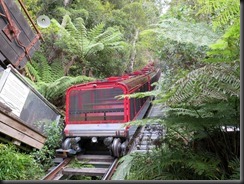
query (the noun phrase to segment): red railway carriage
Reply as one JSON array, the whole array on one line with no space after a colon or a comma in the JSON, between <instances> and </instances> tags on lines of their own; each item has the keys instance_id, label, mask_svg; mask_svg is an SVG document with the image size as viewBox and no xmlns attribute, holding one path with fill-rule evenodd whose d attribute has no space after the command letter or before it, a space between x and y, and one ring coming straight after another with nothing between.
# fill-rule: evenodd
<instances>
[{"instance_id":1,"label":"red railway carriage","mask_svg":"<svg viewBox=\"0 0 244 184\"><path fill-rule=\"evenodd\" d=\"M113 155L118 156L125 151L129 137L135 132L135 127L124 126L126 122L138 119L142 119L150 105L150 98L147 97L143 98L130 98L126 97L122 99L115 98L117 97L115 96L131 94L137 92L144 92L152 90L154 88L151 84L159 79L160 71L154 67L153 63L149 63L146 67L139 71L134 72L130 74L119 77L110 77L100 81L96 81L78 85L75 85L69 88L66 93L66 117L65 121L66 125L64 131L66 137L67 137L63 145L63 149L69 149L72 147L78 151L82 148L80 148L79 140L88 140L95 143L99 140L103 142L106 146L110 148ZM75 142L78 144L70 144ZM72 141L73 138L76 141Z\"/></svg>"}]
</instances>

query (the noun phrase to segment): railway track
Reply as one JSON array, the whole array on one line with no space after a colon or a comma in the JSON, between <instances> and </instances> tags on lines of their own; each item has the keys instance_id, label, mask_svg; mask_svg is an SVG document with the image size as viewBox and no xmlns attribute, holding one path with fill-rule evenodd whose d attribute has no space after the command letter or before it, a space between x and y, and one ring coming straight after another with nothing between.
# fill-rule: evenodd
<instances>
[{"instance_id":1,"label":"railway track","mask_svg":"<svg viewBox=\"0 0 244 184\"><path fill-rule=\"evenodd\" d=\"M74 176L86 176L91 177L92 180L109 180L112 174L112 173L116 167L119 160L109 155L100 155L84 154L80 154L73 157L69 157L65 158L45 176L42 180L65 180L70 179Z\"/></svg>"},{"instance_id":2,"label":"railway track","mask_svg":"<svg viewBox=\"0 0 244 184\"><path fill-rule=\"evenodd\" d=\"M155 123L156 124L148 124L144 126L143 127L137 137L135 138L134 143L135 146L132 148L130 152L144 152L149 151L155 148L160 147L162 143L161 141L165 134L165 130L163 126Z\"/></svg>"},{"instance_id":3,"label":"railway track","mask_svg":"<svg viewBox=\"0 0 244 184\"><path fill-rule=\"evenodd\" d=\"M50 172L41 180L71 180L76 176L84 176L79 180L85 180L85 177L92 177L88 179L95 180L110 180L112 177L116 169L119 165L118 160L120 159L110 156L109 153L101 154L90 152L86 154L79 154L72 157L68 157L66 152L60 149L60 153L57 149L57 156L53 162L56 162L56 166L50 170ZM156 148L161 145L161 141L165 135L165 129L162 125L155 123L151 124L150 122L144 126L139 126L129 142L127 154L134 152L147 152L151 150L156 147ZM147 117L153 117L156 115L152 113L159 111L152 108L158 108L157 106L153 106L149 111Z\"/></svg>"},{"instance_id":4,"label":"railway track","mask_svg":"<svg viewBox=\"0 0 244 184\"><path fill-rule=\"evenodd\" d=\"M55 158L57 166L51 169L51 171L41 180L71 180L76 176L83 176L83 180L86 177L91 177L88 179L95 180L110 180L118 165L118 158L115 158L107 154L106 155L102 154L79 154L72 157L67 157L66 153L62 153ZM164 134L164 130L162 126L158 124L153 124L151 125L147 125L138 128L138 130L133 138L129 147L128 153L135 152L144 152L149 151L154 148L158 146L157 143Z\"/></svg>"}]
</instances>

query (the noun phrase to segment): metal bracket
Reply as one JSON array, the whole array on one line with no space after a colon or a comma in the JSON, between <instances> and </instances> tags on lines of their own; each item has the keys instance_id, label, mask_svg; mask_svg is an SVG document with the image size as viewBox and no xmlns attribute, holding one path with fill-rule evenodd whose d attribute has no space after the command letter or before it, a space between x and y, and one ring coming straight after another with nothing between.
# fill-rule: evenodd
<instances>
[{"instance_id":1,"label":"metal bracket","mask_svg":"<svg viewBox=\"0 0 244 184\"><path fill-rule=\"evenodd\" d=\"M3 15L2 16L6 18L8 22L7 26L3 30L6 35L11 42L14 38L18 39L18 37L21 31L18 28L14 22L11 18L11 17L7 8L4 2L4 0L0 0L0 4L2 7L5 14Z\"/></svg>"}]
</instances>

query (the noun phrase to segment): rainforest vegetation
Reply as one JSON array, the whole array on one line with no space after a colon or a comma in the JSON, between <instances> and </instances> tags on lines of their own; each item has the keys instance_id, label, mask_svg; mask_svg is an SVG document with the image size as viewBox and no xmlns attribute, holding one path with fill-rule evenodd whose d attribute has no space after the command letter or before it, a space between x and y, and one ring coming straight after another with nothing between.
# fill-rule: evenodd
<instances>
[{"instance_id":1,"label":"rainforest vegetation","mask_svg":"<svg viewBox=\"0 0 244 184\"><path fill-rule=\"evenodd\" d=\"M149 61L155 61L162 71L162 78L157 84L157 90L146 94L137 94L138 98L144 95L154 95L156 99L153 103L163 104L165 108L160 117L135 123L144 124L149 122L158 122L164 125L167 131L160 147L149 153L143 154L130 154L125 156L120 160L121 164L113 179L126 180L240 180L240 20L240 1L233 0L94 0L25 0L24 2L33 20L42 15L47 15L51 21L50 27L44 28L39 27L43 38L40 50L35 53L32 59L21 72L32 84L36 89L62 112L65 110L65 90L72 85L106 77L119 75L142 68ZM50 159L54 155L49 151L56 147L58 136L50 139L44 149L33 153L24 160L42 165L40 173L38 167L34 170L37 177L48 168ZM12 179L35 179L34 174L26 172L25 167L19 166L19 174L12 175ZM6 172L0 171L0 180L9 179L8 173L11 169L11 165L5 165ZM9 149L17 151L13 148L6 148L0 144L1 151L0 162ZM60 128L52 130L51 135L60 135ZM20 162L24 162L23 156L16 156Z\"/></svg>"}]
</instances>

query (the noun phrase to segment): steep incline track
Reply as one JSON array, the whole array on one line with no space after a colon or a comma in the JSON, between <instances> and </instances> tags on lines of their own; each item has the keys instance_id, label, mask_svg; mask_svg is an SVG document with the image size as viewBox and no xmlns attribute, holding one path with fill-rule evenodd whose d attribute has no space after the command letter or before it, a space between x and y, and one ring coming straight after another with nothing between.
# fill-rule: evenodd
<instances>
[{"instance_id":1,"label":"steep incline track","mask_svg":"<svg viewBox=\"0 0 244 184\"><path fill-rule=\"evenodd\" d=\"M110 180L115 170L118 165L118 158L115 158L109 155L85 154L80 154L73 157L69 157L63 158L61 157L55 159L58 160L63 160L59 164L48 173L42 180L59 180L68 179L74 175L85 176L90 176L96 180ZM164 129L161 125L157 124L150 124L152 125L147 125L139 128L138 131L133 139L128 153L135 152L144 152L149 151L154 148L160 145L160 141L163 137L165 133ZM76 162L75 166L70 166L71 162Z\"/></svg>"},{"instance_id":2,"label":"steep incline track","mask_svg":"<svg viewBox=\"0 0 244 184\"><path fill-rule=\"evenodd\" d=\"M117 164L118 159L116 159L113 157L109 155L94 155L80 154L71 158L67 157L47 174L43 179L44 180L59 180L68 179L72 176L76 175L85 176L97 177L99 179L105 180L109 178L111 174L114 170L114 168ZM72 163L76 163L73 166Z\"/></svg>"},{"instance_id":3,"label":"steep incline track","mask_svg":"<svg viewBox=\"0 0 244 184\"><path fill-rule=\"evenodd\" d=\"M99 180L110 180L118 165L118 158L115 158L109 155L99 154L97 153L81 154L71 157L67 157L66 153L62 153L54 160L59 160L58 165L49 172L42 180L61 180L68 179L75 175L78 176L88 176L93 177L90 179ZM165 134L165 130L163 126L156 123L150 124L150 121L147 125L143 126L139 126L133 137L130 142L129 147L128 153L135 152L146 152L160 145L163 138ZM147 115L148 118L156 117L161 112L161 108L157 105L151 107ZM76 162L75 166L70 166L72 162Z\"/></svg>"}]
</instances>

